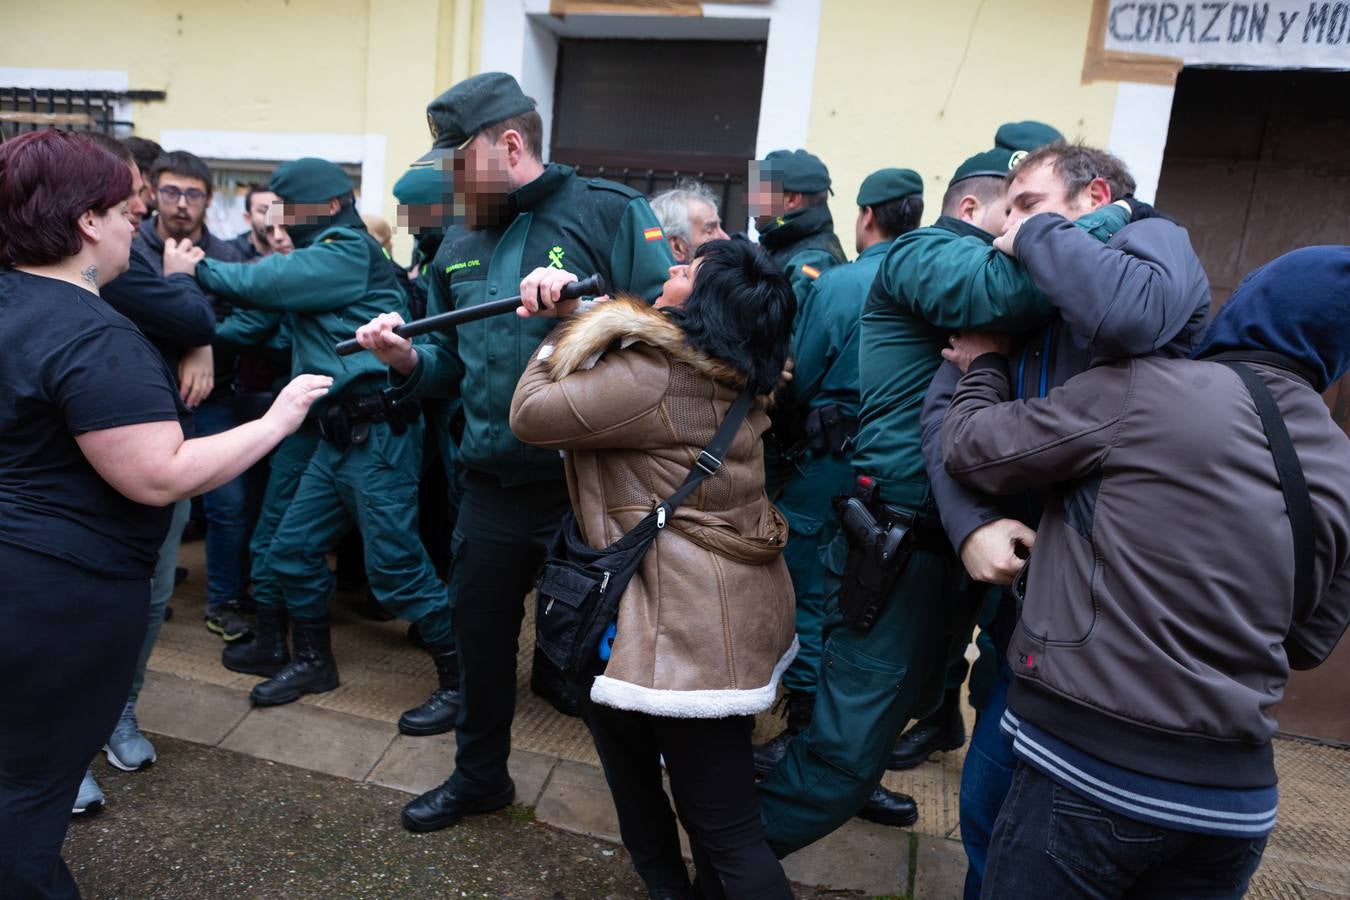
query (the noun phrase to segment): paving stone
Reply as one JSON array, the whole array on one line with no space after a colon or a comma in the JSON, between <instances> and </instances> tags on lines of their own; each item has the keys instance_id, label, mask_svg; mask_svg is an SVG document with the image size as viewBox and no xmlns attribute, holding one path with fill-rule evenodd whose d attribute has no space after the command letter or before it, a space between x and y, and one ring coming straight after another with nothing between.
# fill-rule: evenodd
<instances>
[{"instance_id":1,"label":"paving stone","mask_svg":"<svg viewBox=\"0 0 1350 900\"><path fill-rule=\"evenodd\" d=\"M419 737L397 734L368 777L366 781L414 794L421 794L441 784L453 769L456 743L453 734Z\"/></svg>"},{"instance_id":2,"label":"paving stone","mask_svg":"<svg viewBox=\"0 0 1350 900\"><path fill-rule=\"evenodd\" d=\"M253 709L220 744L222 748L273 761L360 781L365 779L382 756L396 735L394 729L386 724L295 703L283 706Z\"/></svg>"},{"instance_id":3,"label":"paving stone","mask_svg":"<svg viewBox=\"0 0 1350 900\"><path fill-rule=\"evenodd\" d=\"M145 682L137 704L139 722L143 730L208 745L217 745L252 709L246 694L240 691L147 670Z\"/></svg>"},{"instance_id":4,"label":"paving stone","mask_svg":"<svg viewBox=\"0 0 1350 900\"><path fill-rule=\"evenodd\" d=\"M553 770L552 775L536 805L536 818L560 829L619 842L619 833L617 816L608 786L599 768L569 761L560 761Z\"/></svg>"},{"instance_id":5,"label":"paving stone","mask_svg":"<svg viewBox=\"0 0 1350 900\"><path fill-rule=\"evenodd\" d=\"M870 896L904 896L908 882L909 831L853 819L832 834L786 857L782 862L786 873L792 881L809 886L825 886L835 890L860 891Z\"/></svg>"},{"instance_id":6,"label":"paving stone","mask_svg":"<svg viewBox=\"0 0 1350 900\"><path fill-rule=\"evenodd\" d=\"M918 847L915 863L916 867L913 896L917 900L959 900L963 895L967 861L962 845L958 842L924 835L917 835Z\"/></svg>"}]
</instances>

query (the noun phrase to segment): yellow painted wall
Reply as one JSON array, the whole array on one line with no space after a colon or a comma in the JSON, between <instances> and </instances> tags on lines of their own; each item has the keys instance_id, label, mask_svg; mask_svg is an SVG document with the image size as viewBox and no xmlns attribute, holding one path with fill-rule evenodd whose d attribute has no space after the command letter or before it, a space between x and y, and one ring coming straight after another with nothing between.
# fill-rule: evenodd
<instances>
[{"instance_id":1,"label":"yellow painted wall","mask_svg":"<svg viewBox=\"0 0 1350 900\"><path fill-rule=\"evenodd\" d=\"M40 3L7 3L3 19L7 40L2 64L17 67L127 70L131 89L167 91L166 101L133 104L135 133L156 140L165 128L261 132L316 132L352 135L381 134L387 137L384 210L392 223L395 204L390 191L394 182L429 145L424 105L450 84L476 70L482 0L141 0L129 5L100 0L44 0ZM410 240L399 238L400 257L410 251Z\"/></svg>"},{"instance_id":2,"label":"yellow painted wall","mask_svg":"<svg viewBox=\"0 0 1350 900\"><path fill-rule=\"evenodd\" d=\"M992 147L995 128L1007 120L1036 119L1051 124L1071 139L1080 137L1101 147L1107 143L1117 90L1115 83L1080 84L1091 6L1088 0L823 0L808 145L829 166L837 196L832 202L837 230L851 251L856 191L864 176L881 167L900 166L916 169L925 179L925 223L936 219L951 172L968 156Z\"/></svg>"}]
</instances>

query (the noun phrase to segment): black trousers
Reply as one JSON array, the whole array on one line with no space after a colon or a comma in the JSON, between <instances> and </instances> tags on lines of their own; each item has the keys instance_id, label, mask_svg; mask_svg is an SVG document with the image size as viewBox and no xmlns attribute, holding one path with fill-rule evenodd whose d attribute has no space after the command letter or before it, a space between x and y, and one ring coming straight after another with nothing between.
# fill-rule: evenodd
<instances>
[{"instance_id":1,"label":"black trousers","mask_svg":"<svg viewBox=\"0 0 1350 900\"><path fill-rule=\"evenodd\" d=\"M590 702L588 682L573 685L601 760L618 815L622 839L636 870L654 896L689 897L689 884L673 812L663 786L660 761L663 755L679 820L689 836L696 869L696 883L703 898L792 898L792 888L766 840L754 778L751 748L753 717L746 716L717 719L677 719L615 709Z\"/></svg>"},{"instance_id":2,"label":"black trousers","mask_svg":"<svg viewBox=\"0 0 1350 900\"><path fill-rule=\"evenodd\" d=\"M526 596L532 591L548 546L570 504L566 483L560 480L505 487L493 476L470 471L465 475L465 489L453 539L448 593L454 600L453 628L460 661L461 706L456 726L456 766L449 783L467 795L493 794L505 789L509 778L507 766L515 701L518 640Z\"/></svg>"},{"instance_id":3,"label":"black trousers","mask_svg":"<svg viewBox=\"0 0 1350 900\"><path fill-rule=\"evenodd\" d=\"M1136 898L1140 900L1197 900L1237 900L1245 895L1249 881L1259 866L1267 838L1222 837L1165 828L1141 822L1105 809L1088 797L1059 784L1019 760L1007 796L995 824L981 892L983 898L1010 897L1051 900Z\"/></svg>"},{"instance_id":4,"label":"black trousers","mask_svg":"<svg viewBox=\"0 0 1350 900\"><path fill-rule=\"evenodd\" d=\"M148 623L150 580L115 580L100 577L60 559L0 542L0 568L5 584L0 590L0 780L0 898L72 898L80 894L60 854L74 802L84 771L112 730L126 699Z\"/></svg>"}]
</instances>

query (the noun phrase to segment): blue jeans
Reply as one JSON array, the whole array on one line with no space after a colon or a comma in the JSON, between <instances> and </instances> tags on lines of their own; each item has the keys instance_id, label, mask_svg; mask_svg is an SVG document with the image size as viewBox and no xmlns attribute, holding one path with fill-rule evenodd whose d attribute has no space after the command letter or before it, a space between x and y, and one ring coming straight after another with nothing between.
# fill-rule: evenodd
<instances>
[{"instance_id":1,"label":"blue jeans","mask_svg":"<svg viewBox=\"0 0 1350 900\"><path fill-rule=\"evenodd\" d=\"M243 599L248 570L248 543L250 527L245 476L241 475L201 496L207 524L205 540L208 612ZM231 399L226 398L206 401L194 411L194 420L197 437L222 433L238 425Z\"/></svg>"},{"instance_id":2,"label":"blue jeans","mask_svg":"<svg viewBox=\"0 0 1350 900\"><path fill-rule=\"evenodd\" d=\"M1019 760L1009 793L997 820L982 890L985 898L1015 897L1024 900L1147 898L1151 900L1207 898L1241 898L1260 863L1267 838L1222 837L1170 829L1140 822L1098 806L1089 798L1059 784Z\"/></svg>"},{"instance_id":3,"label":"blue jeans","mask_svg":"<svg viewBox=\"0 0 1350 900\"><path fill-rule=\"evenodd\" d=\"M129 701L135 703L143 684L146 667L164 620L165 614L175 587L175 573L182 534L190 514L191 500L180 500L174 504L170 528L160 549L151 584L148 618L141 649L134 671Z\"/></svg>"},{"instance_id":4,"label":"blue jeans","mask_svg":"<svg viewBox=\"0 0 1350 900\"><path fill-rule=\"evenodd\" d=\"M999 661L997 677L990 689L986 705L979 710L962 771L960 791L960 831L968 862L964 893L965 900L975 900L979 898L995 822L1008 792L1016 762L1012 739L1000 729L1000 722L1007 707L1007 698L1012 676L1008 663Z\"/></svg>"}]
</instances>

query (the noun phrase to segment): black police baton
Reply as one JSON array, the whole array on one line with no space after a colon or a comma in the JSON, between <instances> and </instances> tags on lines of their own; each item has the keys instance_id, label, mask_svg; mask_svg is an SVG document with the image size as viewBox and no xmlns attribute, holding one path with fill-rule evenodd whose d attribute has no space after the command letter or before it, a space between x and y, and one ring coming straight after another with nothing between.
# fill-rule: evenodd
<instances>
[{"instance_id":1,"label":"black police baton","mask_svg":"<svg viewBox=\"0 0 1350 900\"><path fill-rule=\"evenodd\" d=\"M394 328L393 332L402 337L408 338L436 331L448 330L472 321L513 312L520 306L521 296L510 297L411 321ZM560 300L576 299L585 296L601 296L607 291L603 275L596 273L586 278L564 285L560 292ZM341 356L351 355L363 349L354 338L339 342L335 347L336 353Z\"/></svg>"}]
</instances>

